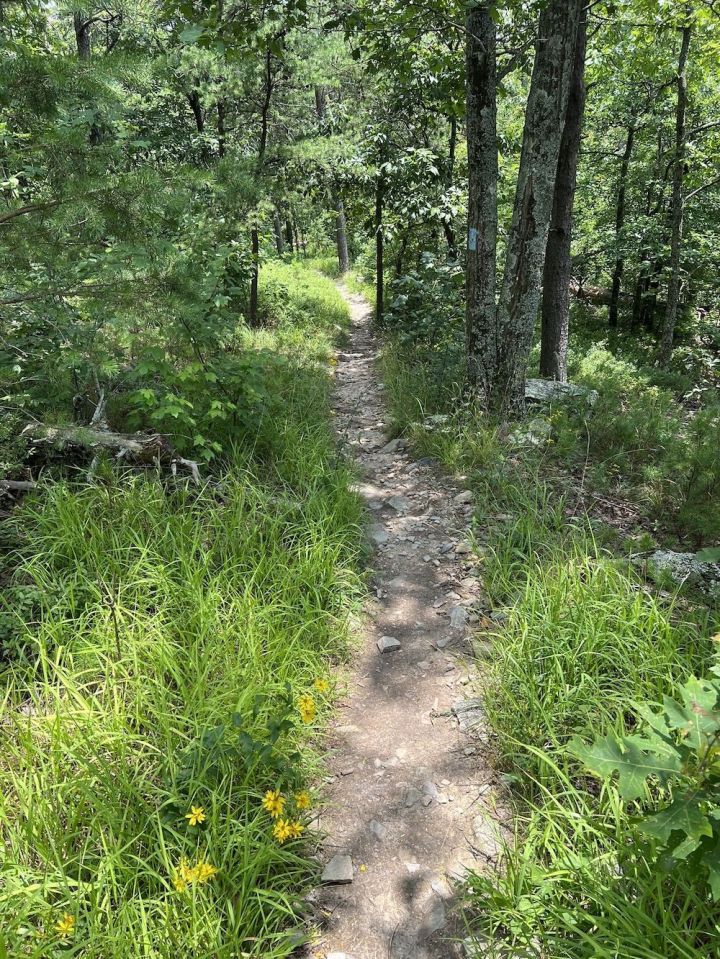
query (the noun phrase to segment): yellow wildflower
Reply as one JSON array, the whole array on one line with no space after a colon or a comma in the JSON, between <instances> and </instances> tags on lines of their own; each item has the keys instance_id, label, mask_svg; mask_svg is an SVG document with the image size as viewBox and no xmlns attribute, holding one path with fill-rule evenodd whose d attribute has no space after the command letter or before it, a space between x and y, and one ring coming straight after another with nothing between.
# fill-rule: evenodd
<instances>
[{"instance_id":1,"label":"yellow wildflower","mask_svg":"<svg viewBox=\"0 0 720 959\"><path fill-rule=\"evenodd\" d=\"M285 801L279 790L268 790L265 795L262 801L262 805L273 818L277 818L282 814Z\"/></svg>"},{"instance_id":2,"label":"yellow wildflower","mask_svg":"<svg viewBox=\"0 0 720 959\"><path fill-rule=\"evenodd\" d=\"M303 833L305 828L300 822L296 821L288 822L288 828L289 838L299 838Z\"/></svg>"},{"instance_id":3,"label":"yellow wildflower","mask_svg":"<svg viewBox=\"0 0 720 959\"><path fill-rule=\"evenodd\" d=\"M330 688L329 683L325 679L319 678L314 681L314 687L319 693L324 694L328 692Z\"/></svg>"},{"instance_id":4,"label":"yellow wildflower","mask_svg":"<svg viewBox=\"0 0 720 959\"><path fill-rule=\"evenodd\" d=\"M278 819L273 830L273 837L282 845L287 839L291 838L292 833L291 829L291 825L286 819Z\"/></svg>"},{"instance_id":5,"label":"yellow wildflower","mask_svg":"<svg viewBox=\"0 0 720 959\"><path fill-rule=\"evenodd\" d=\"M307 694L300 697L298 701L298 709L303 722L306 723L310 723L314 720L316 713L316 704L314 698L310 695Z\"/></svg>"},{"instance_id":6,"label":"yellow wildflower","mask_svg":"<svg viewBox=\"0 0 720 959\"><path fill-rule=\"evenodd\" d=\"M295 796L295 804L298 810L308 810L311 806L311 799L310 794L304 790L299 792Z\"/></svg>"},{"instance_id":7,"label":"yellow wildflower","mask_svg":"<svg viewBox=\"0 0 720 959\"><path fill-rule=\"evenodd\" d=\"M200 806L199 807L191 806L191 811L184 815L190 826L193 827L200 824L205 821L206 817L204 811L204 807Z\"/></svg>"},{"instance_id":8,"label":"yellow wildflower","mask_svg":"<svg viewBox=\"0 0 720 959\"><path fill-rule=\"evenodd\" d=\"M208 881L218 874L218 869L209 863L201 861L194 867L195 881L200 884Z\"/></svg>"},{"instance_id":9,"label":"yellow wildflower","mask_svg":"<svg viewBox=\"0 0 720 959\"><path fill-rule=\"evenodd\" d=\"M180 874L176 869L172 875L172 883L175 890L179 893L181 893L185 891L187 887L187 882Z\"/></svg>"},{"instance_id":10,"label":"yellow wildflower","mask_svg":"<svg viewBox=\"0 0 720 959\"><path fill-rule=\"evenodd\" d=\"M54 927L56 932L63 938L68 938L73 934L76 922L75 917L66 912Z\"/></svg>"}]
</instances>

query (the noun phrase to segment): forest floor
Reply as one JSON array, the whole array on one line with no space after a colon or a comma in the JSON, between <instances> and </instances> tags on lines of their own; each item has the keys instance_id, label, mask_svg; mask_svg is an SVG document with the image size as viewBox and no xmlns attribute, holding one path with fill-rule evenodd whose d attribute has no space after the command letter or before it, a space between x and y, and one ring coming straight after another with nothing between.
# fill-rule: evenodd
<instances>
[{"instance_id":1,"label":"forest floor","mask_svg":"<svg viewBox=\"0 0 720 959\"><path fill-rule=\"evenodd\" d=\"M368 607L360 644L348 680L348 692L328 740L328 766L332 776L322 819L324 884L314 896L323 927L322 955L352 959L437 959L461 954L462 927L453 906L454 884L469 869L484 871L494 868L509 816L487 754L487 732L480 700L473 697L479 678L472 660L471 633L478 627L481 589L468 540L472 498L439 472L435 462L414 462L404 451L403 440L387 442L383 390L375 364L376 345L370 330L371 311L365 299L342 288L353 317L348 352L339 353L334 408L341 445L359 472L358 489L374 519L369 531L375 547L372 584L375 598Z\"/></svg>"}]
</instances>

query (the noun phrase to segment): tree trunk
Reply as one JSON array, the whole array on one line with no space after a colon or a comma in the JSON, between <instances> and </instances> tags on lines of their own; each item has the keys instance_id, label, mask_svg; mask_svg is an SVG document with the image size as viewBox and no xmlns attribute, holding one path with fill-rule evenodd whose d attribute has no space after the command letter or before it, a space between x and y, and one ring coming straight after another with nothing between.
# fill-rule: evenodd
<instances>
[{"instance_id":1,"label":"tree trunk","mask_svg":"<svg viewBox=\"0 0 720 959\"><path fill-rule=\"evenodd\" d=\"M349 271L349 259L346 224L346 219L343 200L339 197L336 202L336 236L339 267L342 276Z\"/></svg>"},{"instance_id":2,"label":"tree trunk","mask_svg":"<svg viewBox=\"0 0 720 959\"><path fill-rule=\"evenodd\" d=\"M497 376L491 399L492 408L502 414L524 410L524 390L527 362L532 345L538 310L560 149L571 81L582 0L549 0L540 15L535 59L527 107L519 172L513 213L507 244L503 282L498 305L498 335L500 347L497 363Z\"/></svg>"},{"instance_id":3,"label":"tree trunk","mask_svg":"<svg viewBox=\"0 0 720 959\"><path fill-rule=\"evenodd\" d=\"M223 99L219 99L217 105L217 118L218 140L218 156L222 159L225 155L226 141L225 118L225 103Z\"/></svg>"},{"instance_id":4,"label":"tree trunk","mask_svg":"<svg viewBox=\"0 0 720 959\"><path fill-rule=\"evenodd\" d=\"M84 12L80 11L75 11L73 15L73 20L77 51L78 58L82 60L89 60L91 55L91 22Z\"/></svg>"},{"instance_id":5,"label":"tree trunk","mask_svg":"<svg viewBox=\"0 0 720 959\"><path fill-rule=\"evenodd\" d=\"M197 132L201 135L204 131L205 125L203 112L199 94L197 90L194 90L186 95L195 120Z\"/></svg>"},{"instance_id":6,"label":"tree trunk","mask_svg":"<svg viewBox=\"0 0 720 959\"><path fill-rule=\"evenodd\" d=\"M286 242L290 249L291 253L295 252L294 240L293 231L293 227L291 219L287 217L285 225L285 234Z\"/></svg>"},{"instance_id":7,"label":"tree trunk","mask_svg":"<svg viewBox=\"0 0 720 959\"><path fill-rule=\"evenodd\" d=\"M544 266L543 285L540 375L563 383L567 381L567 355L569 335L570 303L570 288L572 269L571 251L574 203L577 181L578 160L581 141L586 98L585 69L587 46L587 10L583 10L578 30L573 69L557 172L552 216Z\"/></svg>"},{"instance_id":8,"label":"tree trunk","mask_svg":"<svg viewBox=\"0 0 720 959\"><path fill-rule=\"evenodd\" d=\"M609 326L617 329L620 296L625 263L622 251L622 234L625 222L626 204L627 180L636 132L634 119L628 129L625 149L623 155L619 181L616 211L616 245L617 249L609 311Z\"/></svg>"},{"instance_id":9,"label":"tree trunk","mask_svg":"<svg viewBox=\"0 0 720 959\"><path fill-rule=\"evenodd\" d=\"M453 115L450 119L450 131L448 149L448 160L446 186L449 192L452 188L453 184L457 141L457 118ZM452 260L457 260L457 244L454 225L451 219L443 220L443 228L448 248L448 254Z\"/></svg>"},{"instance_id":10,"label":"tree trunk","mask_svg":"<svg viewBox=\"0 0 720 959\"><path fill-rule=\"evenodd\" d=\"M471 390L480 394L486 407L490 407L497 359L495 319L496 306L497 196L498 165L496 85L497 81L496 30L489 2L468 10L466 17L466 78L468 167L469 175L467 260L466 275L466 346L468 379Z\"/></svg>"},{"instance_id":11,"label":"tree trunk","mask_svg":"<svg viewBox=\"0 0 720 959\"><path fill-rule=\"evenodd\" d=\"M680 288L680 270L683 240L685 198L684 193L684 174L686 151L687 70L692 29L689 22L682 28L682 40L678 66L677 85L676 134L672 202L672 228L670 254L670 276L668 288L668 297L660 353L660 362L664 367L670 363L678 311Z\"/></svg>"},{"instance_id":12,"label":"tree trunk","mask_svg":"<svg viewBox=\"0 0 720 959\"><path fill-rule=\"evenodd\" d=\"M273 217L273 224L276 246L277 252L279 256L283 256L285 251L285 243L280 216L278 211L276 210Z\"/></svg>"},{"instance_id":13,"label":"tree trunk","mask_svg":"<svg viewBox=\"0 0 720 959\"><path fill-rule=\"evenodd\" d=\"M253 327L258 325L258 305L259 283L259 234L257 226L253 226L251 233L251 280L249 310L249 315L248 322Z\"/></svg>"},{"instance_id":14,"label":"tree trunk","mask_svg":"<svg viewBox=\"0 0 720 959\"><path fill-rule=\"evenodd\" d=\"M376 293L375 316L376 322L381 323L384 315L384 241L383 224L385 189L385 175L383 170L384 156L381 156L380 167L378 171L376 182L375 211L376 264Z\"/></svg>"},{"instance_id":15,"label":"tree trunk","mask_svg":"<svg viewBox=\"0 0 720 959\"><path fill-rule=\"evenodd\" d=\"M263 173L265 156L267 148L269 125L269 112L274 84L274 79L272 69L272 53L268 46L265 59L265 82L264 95L261 110L261 126L255 170L258 181ZM253 225L251 235L252 266L249 311L249 324L256 327L259 321L258 314L258 302L260 261L259 252L260 246L257 220Z\"/></svg>"}]
</instances>

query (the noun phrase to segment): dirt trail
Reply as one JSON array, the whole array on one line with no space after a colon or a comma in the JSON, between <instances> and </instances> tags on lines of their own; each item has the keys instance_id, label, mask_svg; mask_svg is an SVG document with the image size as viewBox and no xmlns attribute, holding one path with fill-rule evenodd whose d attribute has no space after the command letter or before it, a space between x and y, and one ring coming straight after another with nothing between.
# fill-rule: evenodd
<instances>
[{"instance_id":1,"label":"dirt trail","mask_svg":"<svg viewBox=\"0 0 720 959\"><path fill-rule=\"evenodd\" d=\"M465 955L454 939L463 933L453 911L453 882L469 867L485 869L493 867L498 849L497 838L507 815L499 806L497 785L485 755L486 732L479 700L473 700L473 670L469 638L479 614L481 591L466 541L472 510L466 495L429 462L414 462L403 450L403 441L388 443L384 428L382 388L374 365L375 345L370 330L370 311L366 300L341 288L353 314L349 352L338 354L335 406L336 423L346 454L357 463L361 478L359 487L371 514L370 534L376 546L373 582L376 599L369 607L362 645L349 676L349 692L329 737L329 766L333 774L321 827L327 837L322 850L327 879L353 879L345 884L325 883L314 897L325 935L312 954L340 959L441 959ZM401 645L393 651L381 652L377 644L392 646Z\"/></svg>"}]
</instances>

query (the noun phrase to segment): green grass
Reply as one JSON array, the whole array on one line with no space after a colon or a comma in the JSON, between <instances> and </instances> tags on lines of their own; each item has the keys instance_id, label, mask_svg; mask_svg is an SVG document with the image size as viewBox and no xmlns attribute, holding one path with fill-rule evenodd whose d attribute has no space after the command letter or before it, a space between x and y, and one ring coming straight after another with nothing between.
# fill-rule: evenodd
<instances>
[{"instance_id":1,"label":"green grass","mask_svg":"<svg viewBox=\"0 0 720 959\"><path fill-rule=\"evenodd\" d=\"M480 954L555 959L694 959L720 955L720 906L709 900L707 888L681 863L666 873L656 864L653 851L635 828L632 808L623 804L613 786L598 786L565 752L571 736L593 739L602 732L632 728L635 704L660 699L689 675L705 673L715 661L712 637L720 621L719 615L682 597L660 594L648 587L623 553L620 537L597 521L570 510L553 456L509 446L502 430L457 401L459 384L434 376L431 366L391 338L385 345L383 374L396 432L408 434L418 455L435 456L448 468L461 474L476 496L474 527L481 578L503 625L477 646L486 662L482 688L498 770L502 771L516 816L517 835L498 876L472 876L467 884L466 917L469 933L482 943Z\"/></svg>"},{"instance_id":2,"label":"green grass","mask_svg":"<svg viewBox=\"0 0 720 959\"><path fill-rule=\"evenodd\" d=\"M289 796L307 785L318 763L296 705L300 694L314 694L321 723L327 698L312 687L344 653L349 615L360 592L360 506L334 448L327 406L330 379L320 362L348 316L331 283L289 265L271 274L289 281L289 316L273 329L241 335L259 348L293 355L279 376L273 366L274 411L259 413L254 434L228 456L226 467L200 490L169 487L154 477L102 475L96 486L60 481L18 508L3 535L14 542L3 566L8 585L3 624L11 632L0 674L0 829L3 861L0 888L0 956L111 959L199 956L276 958L290 955L302 936L300 899L315 873L304 838L279 845L260 801L266 789L280 787ZM218 868L213 879L178 892L172 882L182 858ZM205 808L206 822L191 828L184 817L192 805ZM76 921L66 941L54 928L66 912ZM13 590L26 598L13 610Z\"/></svg>"}]
</instances>

